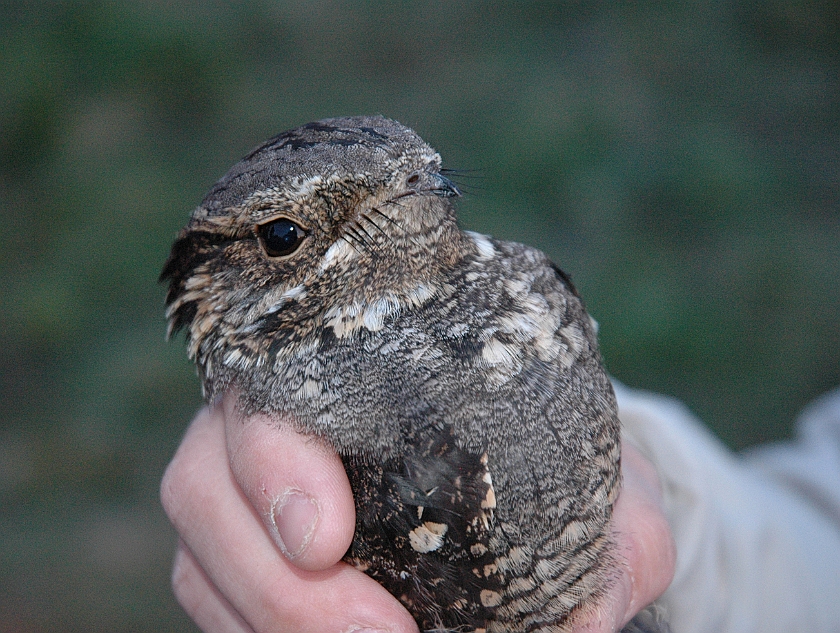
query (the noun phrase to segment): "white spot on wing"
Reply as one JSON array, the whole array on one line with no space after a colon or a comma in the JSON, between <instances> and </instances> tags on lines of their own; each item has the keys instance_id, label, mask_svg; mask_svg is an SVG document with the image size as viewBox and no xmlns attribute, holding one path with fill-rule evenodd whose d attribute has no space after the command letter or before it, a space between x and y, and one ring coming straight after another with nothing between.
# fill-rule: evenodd
<instances>
[{"instance_id":1,"label":"white spot on wing","mask_svg":"<svg viewBox=\"0 0 840 633\"><path fill-rule=\"evenodd\" d=\"M516 350L511 346L503 343L495 338L490 338L484 345L482 349L482 357L489 365L510 364L514 363L516 356Z\"/></svg>"},{"instance_id":2,"label":"white spot on wing","mask_svg":"<svg viewBox=\"0 0 840 633\"><path fill-rule=\"evenodd\" d=\"M484 501L483 499L480 505L482 509L496 509L496 499L490 472L488 470L483 477L483 481L489 485Z\"/></svg>"},{"instance_id":3,"label":"white spot on wing","mask_svg":"<svg viewBox=\"0 0 840 633\"><path fill-rule=\"evenodd\" d=\"M579 356L582 351L586 348L587 342L584 334L575 323L571 323L558 331L558 333L567 347L568 351L572 358L570 363Z\"/></svg>"},{"instance_id":4,"label":"white spot on wing","mask_svg":"<svg viewBox=\"0 0 840 633\"><path fill-rule=\"evenodd\" d=\"M317 381L307 378L303 383L298 395L304 399L316 397L321 394L321 386Z\"/></svg>"},{"instance_id":5,"label":"white spot on wing","mask_svg":"<svg viewBox=\"0 0 840 633\"><path fill-rule=\"evenodd\" d=\"M409 532L409 539L412 549L420 553L427 553L439 549L443 544L443 538L447 531L448 527L446 524L431 522L426 522Z\"/></svg>"},{"instance_id":6,"label":"white spot on wing","mask_svg":"<svg viewBox=\"0 0 840 633\"><path fill-rule=\"evenodd\" d=\"M497 253L488 236L470 231L465 231L465 234L472 239L478 250L479 256L483 259L487 259L492 257Z\"/></svg>"},{"instance_id":7,"label":"white spot on wing","mask_svg":"<svg viewBox=\"0 0 840 633\"><path fill-rule=\"evenodd\" d=\"M486 546L481 543L475 543L470 547L470 551L473 556L478 557L482 556L488 551Z\"/></svg>"},{"instance_id":8,"label":"white spot on wing","mask_svg":"<svg viewBox=\"0 0 840 633\"><path fill-rule=\"evenodd\" d=\"M480 592L480 601L484 607L491 607L498 606L502 601L502 597L500 593L493 591L485 589Z\"/></svg>"},{"instance_id":9,"label":"white spot on wing","mask_svg":"<svg viewBox=\"0 0 840 633\"><path fill-rule=\"evenodd\" d=\"M509 296L515 298L526 294L530 289L530 284L522 279L505 279L503 283L505 289Z\"/></svg>"}]
</instances>

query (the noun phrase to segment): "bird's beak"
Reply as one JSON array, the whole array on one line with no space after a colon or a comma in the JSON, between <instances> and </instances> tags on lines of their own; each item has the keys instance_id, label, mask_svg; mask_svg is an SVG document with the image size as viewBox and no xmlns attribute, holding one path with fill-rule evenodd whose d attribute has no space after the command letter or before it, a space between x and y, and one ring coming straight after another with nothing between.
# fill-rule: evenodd
<instances>
[{"instance_id":1,"label":"bird's beak","mask_svg":"<svg viewBox=\"0 0 840 633\"><path fill-rule=\"evenodd\" d=\"M439 174L433 174L434 181L434 187L431 191L437 196L446 198L451 197L459 197L462 195L460 191L452 181L445 177Z\"/></svg>"}]
</instances>

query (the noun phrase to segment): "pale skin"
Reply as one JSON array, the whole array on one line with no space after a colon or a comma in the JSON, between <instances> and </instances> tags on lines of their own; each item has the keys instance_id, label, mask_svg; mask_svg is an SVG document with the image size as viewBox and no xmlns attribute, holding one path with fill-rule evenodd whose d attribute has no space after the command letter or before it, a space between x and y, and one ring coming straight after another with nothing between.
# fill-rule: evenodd
<instances>
[{"instance_id":1,"label":"pale skin","mask_svg":"<svg viewBox=\"0 0 840 633\"><path fill-rule=\"evenodd\" d=\"M396 633L417 633L416 624L399 602L373 580L340 560L352 540L355 514L351 490L339 458L328 447L285 426L281 421L258 415L243 419L235 412L234 398L229 396L215 406L203 408L192 422L162 481L161 494L163 505L180 537L173 572L173 585L176 597L191 618L206 633L328 632L343 633L368 629ZM665 590L674 575L675 547L662 510L658 478L652 466L631 445L624 444L622 462L624 485L614 509L613 533L617 553L622 560L608 593L598 607L578 616L574 631L596 633L616 631Z\"/></svg>"}]
</instances>

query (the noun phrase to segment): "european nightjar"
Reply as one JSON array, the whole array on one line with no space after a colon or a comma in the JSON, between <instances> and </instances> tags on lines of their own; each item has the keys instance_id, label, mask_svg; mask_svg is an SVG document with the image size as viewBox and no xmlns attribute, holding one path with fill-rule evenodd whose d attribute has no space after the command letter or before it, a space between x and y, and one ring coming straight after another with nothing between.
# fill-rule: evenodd
<instances>
[{"instance_id":1,"label":"european nightjar","mask_svg":"<svg viewBox=\"0 0 840 633\"><path fill-rule=\"evenodd\" d=\"M565 631L575 610L599 598L614 566L609 531L612 505L619 491L619 428L613 391L599 359L595 328L570 280L541 251L459 229L453 201L461 194L442 168L440 156L408 127L381 117L348 117L313 122L270 139L237 163L209 192L175 242L161 278L170 282L167 298L170 331L186 329L190 357L196 361L208 400L235 385L244 412L266 411L292 418L301 431L327 439L343 459L357 502L356 534L345 559L375 578L403 602L423 630Z\"/></svg>"}]
</instances>

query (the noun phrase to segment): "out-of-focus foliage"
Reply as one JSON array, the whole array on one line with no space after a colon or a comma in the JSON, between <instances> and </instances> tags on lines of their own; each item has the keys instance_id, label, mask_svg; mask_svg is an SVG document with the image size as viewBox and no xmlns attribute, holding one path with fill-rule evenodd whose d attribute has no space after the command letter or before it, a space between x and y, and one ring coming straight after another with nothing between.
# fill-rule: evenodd
<instances>
[{"instance_id":1,"label":"out-of-focus foliage","mask_svg":"<svg viewBox=\"0 0 840 633\"><path fill-rule=\"evenodd\" d=\"M193 630L170 596L168 577L173 537L157 504L157 482L191 413L199 406L199 387L180 343L163 343L162 290L155 281L172 239L208 187L245 151L278 131L324 116L381 112L410 125L441 151L448 166L467 170L461 220L467 227L540 246L572 274L599 323L607 366L621 381L681 397L735 448L788 435L795 412L811 398L840 382L840 19L835 2L467 2L196 2L157 0L78 2L4 0L0 6L0 394L0 631L132 631Z\"/></svg>"}]
</instances>

